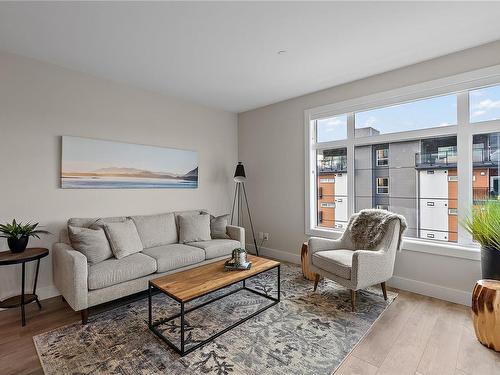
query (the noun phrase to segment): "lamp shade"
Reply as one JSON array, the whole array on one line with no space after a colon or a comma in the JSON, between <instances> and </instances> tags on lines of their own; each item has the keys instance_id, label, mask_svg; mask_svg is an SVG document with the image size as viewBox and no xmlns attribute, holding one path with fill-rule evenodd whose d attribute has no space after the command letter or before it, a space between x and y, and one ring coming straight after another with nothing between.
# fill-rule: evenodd
<instances>
[{"instance_id":1,"label":"lamp shade","mask_svg":"<svg viewBox=\"0 0 500 375\"><path fill-rule=\"evenodd\" d=\"M236 167L234 177L234 181L237 182L242 182L246 180L246 176L244 167L242 163L243 162L238 162L238 164Z\"/></svg>"}]
</instances>

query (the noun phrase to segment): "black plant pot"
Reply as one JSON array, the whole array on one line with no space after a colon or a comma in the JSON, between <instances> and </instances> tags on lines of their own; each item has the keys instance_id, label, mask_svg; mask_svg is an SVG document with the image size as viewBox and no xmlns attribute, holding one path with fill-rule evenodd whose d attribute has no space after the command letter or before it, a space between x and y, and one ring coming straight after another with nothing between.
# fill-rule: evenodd
<instances>
[{"instance_id":1,"label":"black plant pot","mask_svg":"<svg viewBox=\"0 0 500 375\"><path fill-rule=\"evenodd\" d=\"M10 249L12 253L19 253L24 251L28 245L29 237L25 236L24 236L20 238L13 238L15 237L9 238L7 240L9 249Z\"/></svg>"},{"instance_id":2,"label":"black plant pot","mask_svg":"<svg viewBox=\"0 0 500 375\"><path fill-rule=\"evenodd\" d=\"M481 257L482 279L489 279L500 280L500 249L492 247L481 247Z\"/></svg>"}]
</instances>

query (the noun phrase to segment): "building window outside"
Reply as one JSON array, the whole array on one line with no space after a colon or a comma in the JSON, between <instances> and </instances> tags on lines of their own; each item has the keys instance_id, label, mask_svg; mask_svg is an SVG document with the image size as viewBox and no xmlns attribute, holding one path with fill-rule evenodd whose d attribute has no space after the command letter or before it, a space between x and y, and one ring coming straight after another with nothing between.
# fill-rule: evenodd
<instances>
[{"instance_id":1,"label":"building window outside","mask_svg":"<svg viewBox=\"0 0 500 375\"><path fill-rule=\"evenodd\" d=\"M458 165L464 162L463 156L459 159L458 150L457 127L469 126L473 135L471 159L472 167L472 194L465 199L475 205L482 204L485 200L500 199L500 132L481 132L481 129L494 129L496 120L500 127L500 85L492 87L464 92L468 99L459 101L458 94L452 94L328 117L331 127L333 118L336 126L345 129L345 135L327 138L324 134L319 134L318 125L324 123L317 120L311 121L315 134L313 142L316 159L315 181L316 201L316 221L311 228L344 229L351 214L365 208L389 209L406 217L409 226L405 236L436 241L472 243L459 239L459 229ZM469 104L469 123L458 124L458 114L465 103ZM349 146L353 152L350 157L354 165L349 170L347 157ZM436 128L442 128L444 132L438 132ZM401 132L401 136L392 135ZM375 139L383 142L376 143ZM476 124L481 122L487 125Z\"/></svg>"},{"instance_id":2,"label":"building window outside","mask_svg":"<svg viewBox=\"0 0 500 375\"><path fill-rule=\"evenodd\" d=\"M388 153L389 155L389 149L387 148L382 148L384 149L380 149L376 150L376 162L377 166L387 166L389 162Z\"/></svg>"},{"instance_id":3,"label":"building window outside","mask_svg":"<svg viewBox=\"0 0 500 375\"><path fill-rule=\"evenodd\" d=\"M488 134L482 134L474 135L473 140L473 147L482 150L481 154L474 155L473 162L473 201L474 205L479 205L483 203L487 200L500 200L500 176L500 133L490 133Z\"/></svg>"},{"instance_id":4,"label":"building window outside","mask_svg":"<svg viewBox=\"0 0 500 375\"><path fill-rule=\"evenodd\" d=\"M389 179L387 178L378 178L376 179L377 189L377 194L389 194Z\"/></svg>"}]
</instances>

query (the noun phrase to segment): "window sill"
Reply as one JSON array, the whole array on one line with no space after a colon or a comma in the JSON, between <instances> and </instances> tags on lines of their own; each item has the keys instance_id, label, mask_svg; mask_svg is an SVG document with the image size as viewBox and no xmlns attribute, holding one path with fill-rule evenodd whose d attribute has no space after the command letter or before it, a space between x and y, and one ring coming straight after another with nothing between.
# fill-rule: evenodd
<instances>
[{"instance_id":1,"label":"window sill","mask_svg":"<svg viewBox=\"0 0 500 375\"><path fill-rule=\"evenodd\" d=\"M445 256L480 261L480 247L473 245L469 246L444 243L431 242L423 239L411 239L407 238L403 240L402 247L402 252L406 251L419 252L442 256ZM342 234L343 230L313 228L306 231L306 235L335 239L339 238Z\"/></svg>"}]
</instances>

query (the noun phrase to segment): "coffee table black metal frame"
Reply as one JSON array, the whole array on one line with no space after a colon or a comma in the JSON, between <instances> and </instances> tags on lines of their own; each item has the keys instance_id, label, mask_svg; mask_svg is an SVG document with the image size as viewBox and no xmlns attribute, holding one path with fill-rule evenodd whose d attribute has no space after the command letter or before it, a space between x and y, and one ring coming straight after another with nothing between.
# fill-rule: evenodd
<instances>
[{"instance_id":1,"label":"coffee table black metal frame","mask_svg":"<svg viewBox=\"0 0 500 375\"><path fill-rule=\"evenodd\" d=\"M239 280L193 298L184 301L169 293L155 287L151 280L149 281L148 290L148 325L150 330L178 353L183 356L199 348L232 329L280 302L280 264L270 268L249 276L242 280ZM272 301L272 303L254 312L246 317L241 319L199 343L187 349L185 347L185 316L189 313L216 301L240 291L245 290L265 298ZM155 289L180 303L180 313L174 315L157 321L153 321L152 312L152 296ZM250 279L260 274L277 269L277 297L273 297L259 291L246 287L246 280ZM180 335L180 348L173 343L157 329L158 326L179 317L181 318L180 326L181 330ZM214 292L215 292L242 282L242 286L210 300L188 309L185 308L185 304ZM227 271L230 272L238 272L236 271Z\"/></svg>"},{"instance_id":2,"label":"coffee table black metal frame","mask_svg":"<svg viewBox=\"0 0 500 375\"><path fill-rule=\"evenodd\" d=\"M0 261L0 266L17 264L22 263L22 276L21 295L14 296L6 299L0 302L0 308L12 308L21 307L22 326L26 326L25 305L36 302L40 310L42 307L36 292L40 263L40 259L48 255L49 253L48 249L42 248L28 248L22 253L1 252L0 254L5 255ZM26 262L37 260L33 289L31 294L25 292L25 276ZM36 251L36 253L32 254L31 251Z\"/></svg>"}]
</instances>

